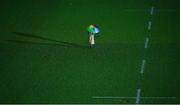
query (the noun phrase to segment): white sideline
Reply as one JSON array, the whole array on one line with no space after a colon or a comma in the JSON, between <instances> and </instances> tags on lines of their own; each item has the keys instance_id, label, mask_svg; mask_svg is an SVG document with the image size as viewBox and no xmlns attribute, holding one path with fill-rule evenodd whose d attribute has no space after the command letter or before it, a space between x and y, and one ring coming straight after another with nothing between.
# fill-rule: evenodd
<instances>
[{"instance_id":1,"label":"white sideline","mask_svg":"<svg viewBox=\"0 0 180 105\"><path fill-rule=\"evenodd\" d=\"M91 98L100 99L135 99L135 97L125 97L113 96L94 96Z\"/></svg>"},{"instance_id":2,"label":"white sideline","mask_svg":"<svg viewBox=\"0 0 180 105\"><path fill-rule=\"evenodd\" d=\"M114 96L94 96L91 98L98 99L136 99L136 97L128 97ZM139 97L142 99L178 99L178 97Z\"/></svg>"},{"instance_id":3,"label":"white sideline","mask_svg":"<svg viewBox=\"0 0 180 105\"><path fill-rule=\"evenodd\" d=\"M144 48L147 49L148 47L149 42L149 38L147 37L145 41L145 45Z\"/></svg>"},{"instance_id":4,"label":"white sideline","mask_svg":"<svg viewBox=\"0 0 180 105\"><path fill-rule=\"evenodd\" d=\"M152 6L151 9L150 14L153 15L154 13L154 6Z\"/></svg>"},{"instance_id":5,"label":"white sideline","mask_svg":"<svg viewBox=\"0 0 180 105\"><path fill-rule=\"evenodd\" d=\"M146 60L143 59L142 62L141 66L141 70L140 73L143 74L145 69Z\"/></svg>"},{"instance_id":6,"label":"white sideline","mask_svg":"<svg viewBox=\"0 0 180 105\"><path fill-rule=\"evenodd\" d=\"M136 103L135 101L136 105L139 105L140 101L141 96L140 98L141 93L141 89L139 89L141 88L137 89L136 98Z\"/></svg>"},{"instance_id":7,"label":"white sideline","mask_svg":"<svg viewBox=\"0 0 180 105\"><path fill-rule=\"evenodd\" d=\"M152 22L153 21L149 21L148 24L148 30L151 30Z\"/></svg>"}]
</instances>

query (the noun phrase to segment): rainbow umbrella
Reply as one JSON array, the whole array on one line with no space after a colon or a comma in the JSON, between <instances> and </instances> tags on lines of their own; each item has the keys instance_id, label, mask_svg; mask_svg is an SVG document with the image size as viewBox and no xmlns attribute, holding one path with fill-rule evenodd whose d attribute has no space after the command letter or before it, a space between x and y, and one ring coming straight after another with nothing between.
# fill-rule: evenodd
<instances>
[{"instance_id":1,"label":"rainbow umbrella","mask_svg":"<svg viewBox=\"0 0 180 105\"><path fill-rule=\"evenodd\" d=\"M100 30L98 26L96 25L90 25L88 28L88 32L96 34L100 32Z\"/></svg>"}]
</instances>

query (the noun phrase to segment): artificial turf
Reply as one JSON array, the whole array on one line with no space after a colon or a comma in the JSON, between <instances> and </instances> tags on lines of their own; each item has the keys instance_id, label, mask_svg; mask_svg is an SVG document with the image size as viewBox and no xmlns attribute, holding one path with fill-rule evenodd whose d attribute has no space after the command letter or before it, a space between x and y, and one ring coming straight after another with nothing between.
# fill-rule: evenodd
<instances>
[{"instance_id":1,"label":"artificial turf","mask_svg":"<svg viewBox=\"0 0 180 105\"><path fill-rule=\"evenodd\" d=\"M127 103L132 104L136 102L136 98L130 99L97 99L92 97L97 96L103 96L136 97L138 88L141 88L141 99L140 103L180 103L180 94L178 93L180 85L179 70L180 68L178 59L180 58L179 41L179 9L178 4L180 4L177 0L127 0L93 0L89 1L79 0L38 0L40 1L32 0L28 1L18 0L0 1L2 10L0 13L2 15L0 19L0 26L1 30L0 35L0 84L0 103L50 103L66 104L71 103L84 104L91 103L102 104ZM98 24L102 32L96 38L96 44L94 48L89 48L88 43L87 26L91 24ZM141 63L142 59L146 59L145 74L140 74ZM143 97L177 97L174 99L149 99L143 99ZM147 36L150 40L148 49L144 49L144 42ZM154 16L150 16L149 10L153 5L155 8ZM151 31L146 30L150 19L153 22Z\"/></svg>"}]
</instances>

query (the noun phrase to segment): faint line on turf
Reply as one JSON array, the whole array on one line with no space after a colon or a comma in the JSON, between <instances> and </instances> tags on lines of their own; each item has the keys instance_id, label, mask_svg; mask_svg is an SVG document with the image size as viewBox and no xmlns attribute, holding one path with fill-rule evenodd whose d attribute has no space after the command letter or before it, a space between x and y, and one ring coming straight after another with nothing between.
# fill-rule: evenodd
<instances>
[{"instance_id":1,"label":"faint line on turf","mask_svg":"<svg viewBox=\"0 0 180 105\"><path fill-rule=\"evenodd\" d=\"M135 99L135 97L126 97L114 96L94 96L91 98L100 99Z\"/></svg>"},{"instance_id":2,"label":"faint line on turf","mask_svg":"<svg viewBox=\"0 0 180 105\"><path fill-rule=\"evenodd\" d=\"M143 59L142 62L141 66L141 70L140 73L143 74L145 69L146 60Z\"/></svg>"},{"instance_id":3,"label":"faint line on turf","mask_svg":"<svg viewBox=\"0 0 180 105\"><path fill-rule=\"evenodd\" d=\"M178 99L178 97L140 97L143 99Z\"/></svg>"},{"instance_id":4,"label":"faint line on turf","mask_svg":"<svg viewBox=\"0 0 180 105\"><path fill-rule=\"evenodd\" d=\"M154 13L154 6L152 6L150 12L151 15L155 14Z\"/></svg>"},{"instance_id":5,"label":"faint line on turf","mask_svg":"<svg viewBox=\"0 0 180 105\"><path fill-rule=\"evenodd\" d=\"M157 12L178 12L176 13L180 12L179 10L175 9L158 9Z\"/></svg>"},{"instance_id":6,"label":"faint line on turf","mask_svg":"<svg viewBox=\"0 0 180 105\"><path fill-rule=\"evenodd\" d=\"M140 100L141 96L140 97L141 93L141 89L139 89L141 88L137 89L136 97L136 101L135 104L138 105L140 104Z\"/></svg>"},{"instance_id":7,"label":"faint line on turf","mask_svg":"<svg viewBox=\"0 0 180 105\"><path fill-rule=\"evenodd\" d=\"M122 11L127 12L149 12L149 10L147 9L125 9ZM175 12L173 13L179 13L180 11L180 10L174 9L159 9L157 10L156 11L157 12L173 12L171 13ZM153 15L155 12L155 7L154 6ZM150 15L151 13L151 8L150 10Z\"/></svg>"},{"instance_id":8,"label":"faint line on turf","mask_svg":"<svg viewBox=\"0 0 180 105\"><path fill-rule=\"evenodd\" d=\"M148 24L148 30L151 30L152 25L152 21L149 21Z\"/></svg>"},{"instance_id":9,"label":"faint line on turf","mask_svg":"<svg viewBox=\"0 0 180 105\"><path fill-rule=\"evenodd\" d=\"M96 99L133 99L133 100L138 98L136 97L128 97L114 96L94 96L91 98ZM162 99L163 100L170 99L175 100L173 99L178 99L178 97L138 97L140 98L139 101L140 103L140 99L152 100L153 99ZM138 93L139 95L141 94L139 93Z\"/></svg>"},{"instance_id":10,"label":"faint line on turf","mask_svg":"<svg viewBox=\"0 0 180 105\"><path fill-rule=\"evenodd\" d=\"M144 48L147 49L148 47L149 42L149 38L147 37L145 41L145 45Z\"/></svg>"},{"instance_id":11,"label":"faint line on turf","mask_svg":"<svg viewBox=\"0 0 180 105\"><path fill-rule=\"evenodd\" d=\"M117 96L94 96L91 98L98 99L136 99L136 97L129 97L125 96L127 97ZM178 97L139 97L142 99L178 99Z\"/></svg>"},{"instance_id":12,"label":"faint line on turf","mask_svg":"<svg viewBox=\"0 0 180 105\"><path fill-rule=\"evenodd\" d=\"M146 12L150 10L144 9L124 9L125 12Z\"/></svg>"}]
</instances>

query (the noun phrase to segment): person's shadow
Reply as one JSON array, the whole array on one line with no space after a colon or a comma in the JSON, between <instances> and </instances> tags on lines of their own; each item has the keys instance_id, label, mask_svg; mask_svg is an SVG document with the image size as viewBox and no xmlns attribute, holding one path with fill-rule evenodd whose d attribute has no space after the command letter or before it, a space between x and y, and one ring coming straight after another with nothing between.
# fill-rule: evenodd
<instances>
[{"instance_id":1,"label":"person's shadow","mask_svg":"<svg viewBox=\"0 0 180 105\"><path fill-rule=\"evenodd\" d=\"M24 43L39 44L45 44L54 45L58 45L66 47L70 47L81 48L90 48L88 46L82 45L77 44L68 42L62 41L51 39L44 37L36 35L26 33L18 32L12 32L12 33L17 35L20 36L32 38L44 40L53 42L57 42L55 43L44 43L40 42L42 43L38 42L34 42L26 41L12 40L8 40L6 41L15 42Z\"/></svg>"}]
</instances>

